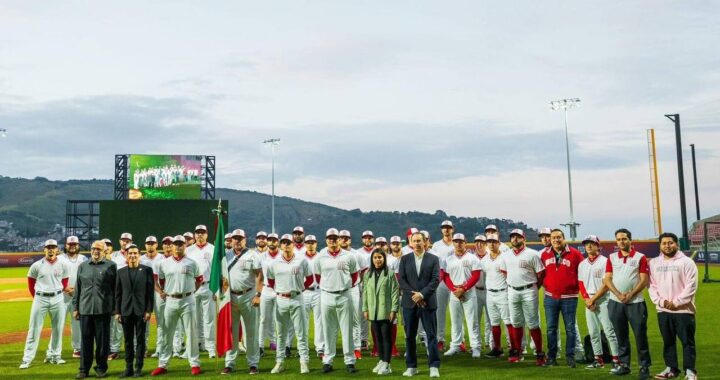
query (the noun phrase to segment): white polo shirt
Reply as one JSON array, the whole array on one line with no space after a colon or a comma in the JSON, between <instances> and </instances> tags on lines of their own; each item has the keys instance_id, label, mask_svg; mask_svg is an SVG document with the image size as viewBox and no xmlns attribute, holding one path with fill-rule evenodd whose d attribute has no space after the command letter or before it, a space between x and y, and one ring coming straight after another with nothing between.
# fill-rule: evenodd
<instances>
[{"instance_id":1,"label":"white polo shirt","mask_svg":"<svg viewBox=\"0 0 720 380\"><path fill-rule=\"evenodd\" d=\"M319 254L314 263L314 273L321 276L320 281L320 286L322 290L333 292L348 290L352 287L352 274L360 272L354 254L346 250L341 250L335 254L331 254L325 247Z\"/></svg>"},{"instance_id":2,"label":"white polo shirt","mask_svg":"<svg viewBox=\"0 0 720 380\"><path fill-rule=\"evenodd\" d=\"M288 261L281 253L278 258L272 262L268 269L268 279L275 280L274 288L277 293L288 293L295 292L299 294L304 290L304 282L307 277L313 274L309 267L307 260L301 256L296 254Z\"/></svg>"},{"instance_id":3,"label":"white polo shirt","mask_svg":"<svg viewBox=\"0 0 720 380\"><path fill-rule=\"evenodd\" d=\"M544 271L544 266L540 259L536 251L525 246L520 252L516 252L514 249L501 255L503 259L500 265L500 270L505 272L507 277L506 280L509 286L514 287L523 287L528 285L537 283L537 273Z\"/></svg>"},{"instance_id":4,"label":"white polo shirt","mask_svg":"<svg viewBox=\"0 0 720 380\"><path fill-rule=\"evenodd\" d=\"M606 264L606 272L611 272L613 277L612 281L617 290L622 293L626 293L632 290L640 280L640 273L644 273L649 275L649 264L645 255L633 249L628 256L623 256L621 252L611 253ZM643 292L639 292L629 303L637 303L644 302ZM618 298L611 292L610 298L616 302L620 302Z\"/></svg>"},{"instance_id":5,"label":"white polo shirt","mask_svg":"<svg viewBox=\"0 0 720 380\"><path fill-rule=\"evenodd\" d=\"M75 254L71 259L66 253L59 255L59 259L65 260L68 268L68 279L69 277L68 286L71 287L75 287L77 278L77 272L79 265L88 260L87 257L79 253Z\"/></svg>"},{"instance_id":6,"label":"white polo shirt","mask_svg":"<svg viewBox=\"0 0 720 380\"><path fill-rule=\"evenodd\" d=\"M500 252L494 260L489 252L481 260L481 266L485 276L485 284L488 290L503 290L507 288L507 283L505 274L501 270L501 264L503 261L503 255L508 254Z\"/></svg>"},{"instance_id":7,"label":"white polo shirt","mask_svg":"<svg viewBox=\"0 0 720 380\"><path fill-rule=\"evenodd\" d=\"M214 253L214 245L209 243L202 246L200 246L196 243L186 249L185 254L184 255L194 260L198 265L200 272L203 276L203 283L209 282L210 278L210 274L212 262L212 258Z\"/></svg>"},{"instance_id":8,"label":"white polo shirt","mask_svg":"<svg viewBox=\"0 0 720 380\"><path fill-rule=\"evenodd\" d=\"M69 278L69 270L67 262L58 258L51 263L44 257L42 259L33 263L30 268L27 276L36 280L34 288L35 292L51 293L63 290L62 279Z\"/></svg>"},{"instance_id":9,"label":"white polo shirt","mask_svg":"<svg viewBox=\"0 0 720 380\"><path fill-rule=\"evenodd\" d=\"M454 285L459 287L469 280L472 275L472 272L481 270L480 260L471 251L466 251L461 257L454 253L446 258L445 263L445 271ZM466 291L469 293L474 292L474 287Z\"/></svg>"},{"instance_id":10,"label":"white polo shirt","mask_svg":"<svg viewBox=\"0 0 720 380\"><path fill-rule=\"evenodd\" d=\"M604 255L598 255L592 262L589 257L585 258L579 265L578 270L578 280L582 282L588 295L592 297L596 293L603 287L603 279L606 271L607 259Z\"/></svg>"},{"instance_id":11,"label":"white polo shirt","mask_svg":"<svg viewBox=\"0 0 720 380\"><path fill-rule=\"evenodd\" d=\"M262 270L262 262L260 256L253 249L246 249L244 253L237 254L231 249L226 253L226 258L229 271L228 272L230 287L231 291L240 292L245 291L248 289L255 289L256 273L258 270Z\"/></svg>"},{"instance_id":12,"label":"white polo shirt","mask_svg":"<svg viewBox=\"0 0 720 380\"><path fill-rule=\"evenodd\" d=\"M177 294L194 293L196 280L202 276L197 263L186 255L179 259L173 256L162 261L159 266L158 279L165 279L164 292L168 294Z\"/></svg>"}]
</instances>

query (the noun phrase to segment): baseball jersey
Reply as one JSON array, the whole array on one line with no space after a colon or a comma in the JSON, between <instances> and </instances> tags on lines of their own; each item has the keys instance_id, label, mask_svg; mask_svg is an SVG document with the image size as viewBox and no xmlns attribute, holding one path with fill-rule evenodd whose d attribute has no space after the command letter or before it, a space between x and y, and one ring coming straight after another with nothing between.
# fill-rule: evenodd
<instances>
[{"instance_id":1,"label":"baseball jersey","mask_svg":"<svg viewBox=\"0 0 720 380\"><path fill-rule=\"evenodd\" d=\"M606 273L612 273L612 281L617 290L621 293L626 293L631 291L637 284L640 280L640 273L644 273L649 275L649 267L647 259L645 255L632 249L628 256L623 256L621 251L610 254L606 266ZM643 292L639 292L629 303L637 303L644 302ZM618 298L611 292L610 296L613 301L620 302Z\"/></svg>"},{"instance_id":2,"label":"baseball jersey","mask_svg":"<svg viewBox=\"0 0 720 380\"><path fill-rule=\"evenodd\" d=\"M180 260L175 257L164 259L159 265L158 278L165 280L164 291L168 294L180 294L191 293L195 291L195 281L202 276L197 263L184 255Z\"/></svg>"},{"instance_id":3,"label":"baseball jersey","mask_svg":"<svg viewBox=\"0 0 720 380\"><path fill-rule=\"evenodd\" d=\"M122 251L113 251L111 255L111 260L116 263L117 267L117 270L127 266L127 260Z\"/></svg>"},{"instance_id":4,"label":"baseball jersey","mask_svg":"<svg viewBox=\"0 0 720 380\"><path fill-rule=\"evenodd\" d=\"M272 262L279 258L280 254L281 255L279 251L276 251L275 255L271 255L270 251L266 251L266 252L260 255L261 269L262 267L264 286L269 286L267 271Z\"/></svg>"},{"instance_id":5,"label":"baseball jersey","mask_svg":"<svg viewBox=\"0 0 720 380\"><path fill-rule=\"evenodd\" d=\"M595 259L585 258L580 264L578 268L578 278L580 291L585 299L593 296L603 287L603 280L605 273L608 258L602 255L598 255ZM603 296L604 299L607 296Z\"/></svg>"},{"instance_id":6,"label":"baseball jersey","mask_svg":"<svg viewBox=\"0 0 720 380\"><path fill-rule=\"evenodd\" d=\"M405 245L407 246L402 247L402 255L410 254L414 252L414 251L409 245Z\"/></svg>"},{"instance_id":7,"label":"baseball jersey","mask_svg":"<svg viewBox=\"0 0 720 380\"><path fill-rule=\"evenodd\" d=\"M483 256L479 255L476 253L475 255L480 263L480 270L483 271L478 281L475 285L476 290L477 289L485 289L486 285L486 273L484 273L484 270L482 265L482 261L484 257L488 255L487 253L483 253Z\"/></svg>"},{"instance_id":8,"label":"baseball jersey","mask_svg":"<svg viewBox=\"0 0 720 380\"><path fill-rule=\"evenodd\" d=\"M301 256L305 254L307 250L307 249L304 243L299 244L293 243L294 249L294 253Z\"/></svg>"},{"instance_id":9,"label":"baseball jersey","mask_svg":"<svg viewBox=\"0 0 720 380\"><path fill-rule=\"evenodd\" d=\"M65 260L57 259L51 263L45 258L42 259L32 264L29 270L28 275L29 278L35 279L35 283L34 288L35 292L51 293L63 290L62 280L69 277L69 270L68 265Z\"/></svg>"},{"instance_id":10,"label":"baseball jersey","mask_svg":"<svg viewBox=\"0 0 720 380\"><path fill-rule=\"evenodd\" d=\"M432 253L441 258L445 259L451 255L454 251L454 247L453 243L447 244L442 239L435 242L432 246L431 253Z\"/></svg>"},{"instance_id":11,"label":"baseball jersey","mask_svg":"<svg viewBox=\"0 0 720 380\"><path fill-rule=\"evenodd\" d=\"M79 265L88 260L88 258L82 254L76 253L72 259L66 254L59 255L59 259L65 260L68 268L68 279L69 277L68 286L71 287L75 287L76 282L77 278L77 272Z\"/></svg>"},{"instance_id":12,"label":"baseball jersey","mask_svg":"<svg viewBox=\"0 0 720 380\"><path fill-rule=\"evenodd\" d=\"M387 254L386 257L388 270L396 275L399 271L399 266L400 260L392 255L393 254Z\"/></svg>"},{"instance_id":13,"label":"baseball jersey","mask_svg":"<svg viewBox=\"0 0 720 380\"><path fill-rule=\"evenodd\" d=\"M500 264L500 270L506 274L506 280L508 285L512 287L523 287L528 285L537 283L537 274L543 271L544 267L536 251L530 248L525 247L517 253L514 249L501 255L503 259Z\"/></svg>"},{"instance_id":14,"label":"baseball jersey","mask_svg":"<svg viewBox=\"0 0 720 380\"><path fill-rule=\"evenodd\" d=\"M156 273L156 269L157 265L160 261L164 260L164 256L158 252L153 258L151 258L146 254L141 256L140 259L140 264L149 267L153 269L153 273Z\"/></svg>"},{"instance_id":15,"label":"baseball jersey","mask_svg":"<svg viewBox=\"0 0 720 380\"><path fill-rule=\"evenodd\" d=\"M210 278L210 272L212 263L212 259L214 252L214 248L213 244L207 243L200 247L197 243L191 246L186 249L185 256L195 260L199 268L200 272L203 277L203 282L208 282Z\"/></svg>"},{"instance_id":16,"label":"baseball jersey","mask_svg":"<svg viewBox=\"0 0 720 380\"><path fill-rule=\"evenodd\" d=\"M372 246L369 252L368 250L363 247L356 250L357 256L363 262L359 262L361 270L365 270L369 268L372 264L371 259L373 250Z\"/></svg>"},{"instance_id":17,"label":"baseball jersey","mask_svg":"<svg viewBox=\"0 0 720 380\"><path fill-rule=\"evenodd\" d=\"M315 272L315 262L319 255L318 251L313 255L312 256L308 255L306 250L305 254L302 255L304 259L308 262L308 266L314 276ZM319 286L314 277L313 275L313 277L313 281L309 288L317 287Z\"/></svg>"},{"instance_id":18,"label":"baseball jersey","mask_svg":"<svg viewBox=\"0 0 720 380\"><path fill-rule=\"evenodd\" d=\"M461 257L454 253L449 256L445 259L445 265L444 270L455 287L460 287L466 283L471 277L473 271L481 271L481 266L480 262L476 256L467 250ZM468 292L474 290L473 286Z\"/></svg>"},{"instance_id":19,"label":"baseball jersey","mask_svg":"<svg viewBox=\"0 0 720 380\"><path fill-rule=\"evenodd\" d=\"M500 264L504 261L502 256L506 254L501 252L494 260L489 253L480 260L484 276L480 276L485 278L485 282L487 289L496 290L503 290L507 288L506 276L502 273Z\"/></svg>"},{"instance_id":20,"label":"baseball jersey","mask_svg":"<svg viewBox=\"0 0 720 380\"><path fill-rule=\"evenodd\" d=\"M277 293L287 293L294 292L301 293L304 289L304 283L306 278L313 275L306 259L299 255L294 255L290 260L286 259L282 254L277 259L272 262L267 271L268 275L268 279L274 281L274 288Z\"/></svg>"},{"instance_id":21,"label":"baseball jersey","mask_svg":"<svg viewBox=\"0 0 720 380\"><path fill-rule=\"evenodd\" d=\"M244 253L237 255L234 250L229 250L226 257L228 268L228 273L231 291L239 292L244 291L250 288L255 289L256 272L262 269L262 261L260 257L254 250L246 249Z\"/></svg>"},{"instance_id":22,"label":"baseball jersey","mask_svg":"<svg viewBox=\"0 0 720 380\"><path fill-rule=\"evenodd\" d=\"M351 288L353 284L352 279L353 275L357 277L359 269L354 254L346 250L341 250L335 254L331 253L325 248L314 261L314 273L320 276L320 286L322 290L333 292L343 291Z\"/></svg>"}]
</instances>

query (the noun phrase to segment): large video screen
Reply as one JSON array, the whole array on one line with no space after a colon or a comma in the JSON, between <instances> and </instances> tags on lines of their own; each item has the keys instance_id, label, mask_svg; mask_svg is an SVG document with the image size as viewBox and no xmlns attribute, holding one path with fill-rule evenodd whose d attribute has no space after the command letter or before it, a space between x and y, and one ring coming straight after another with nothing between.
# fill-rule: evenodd
<instances>
[{"instance_id":1,"label":"large video screen","mask_svg":"<svg viewBox=\"0 0 720 380\"><path fill-rule=\"evenodd\" d=\"M128 181L129 199L133 200L146 199L164 200L179 199L185 200L201 198L201 178L202 156L178 155L134 155L129 155Z\"/></svg>"}]
</instances>

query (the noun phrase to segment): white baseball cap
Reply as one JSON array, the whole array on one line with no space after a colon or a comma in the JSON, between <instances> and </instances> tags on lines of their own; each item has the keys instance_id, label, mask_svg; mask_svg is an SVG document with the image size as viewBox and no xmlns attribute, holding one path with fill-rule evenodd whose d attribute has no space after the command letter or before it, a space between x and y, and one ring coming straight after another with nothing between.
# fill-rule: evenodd
<instances>
[{"instance_id":1,"label":"white baseball cap","mask_svg":"<svg viewBox=\"0 0 720 380\"><path fill-rule=\"evenodd\" d=\"M420 233L423 234L423 235L427 240L430 236L429 232L425 230L421 230Z\"/></svg>"},{"instance_id":2,"label":"white baseball cap","mask_svg":"<svg viewBox=\"0 0 720 380\"><path fill-rule=\"evenodd\" d=\"M292 235L290 234L283 234L281 238L280 237L280 241L288 241L292 242Z\"/></svg>"},{"instance_id":3,"label":"white baseball cap","mask_svg":"<svg viewBox=\"0 0 720 380\"><path fill-rule=\"evenodd\" d=\"M57 247L58 245L57 241L53 239L49 239L44 242L44 247L48 247L52 246Z\"/></svg>"},{"instance_id":4,"label":"white baseball cap","mask_svg":"<svg viewBox=\"0 0 720 380\"><path fill-rule=\"evenodd\" d=\"M185 239L184 237L180 235L176 235L173 239L173 243L177 243L179 242L184 244L185 243Z\"/></svg>"},{"instance_id":5,"label":"white baseball cap","mask_svg":"<svg viewBox=\"0 0 720 380\"><path fill-rule=\"evenodd\" d=\"M268 235L267 234L265 231L259 231L258 233L257 231L256 238L259 237L266 237L266 239Z\"/></svg>"},{"instance_id":6,"label":"white baseball cap","mask_svg":"<svg viewBox=\"0 0 720 380\"><path fill-rule=\"evenodd\" d=\"M385 237L380 237L376 238L375 242L376 244L379 243L387 243L387 241Z\"/></svg>"},{"instance_id":7,"label":"white baseball cap","mask_svg":"<svg viewBox=\"0 0 720 380\"><path fill-rule=\"evenodd\" d=\"M326 237L335 236L339 236L339 234L338 230L334 228L331 228L326 231Z\"/></svg>"},{"instance_id":8,"label":"white baseball cap","mask_svg":"<svg viewBox=\"0 0 720 380\"><path fill-rule=\"evenodd\" d=\"M304 240L306 242L317 242L315 235L307 235Z\"/></svg>"},{"instance_id":9,"label":"white baseball cap","mask_svg":"<svg viewBox=\"0 0 720 380\"><path fill-rule=\"evenodd\" d=\"M201 224L202 225L197 225L194 230L195 232L200 231L205 231L207 232L208 230L206 226Z\"/></svg>"},{"instance_id":10,"label":"white baseball cap","mask_svg":"<svg viewBox=\"0 0 720 380\"><path fill-rule=\"evenodd\" d=\"M231 236L232 237L239 236L243 238L246 238L246 235L244 230L240 229L236 229L232 231Z\"/></svg>"},{"instance_id":11,"label":"white baseball cap","mask_svg":"<svg viewBox=\"0 0 720 380\"><path fill-rule=\"evenodd\" d=\"M481 234L476 236L475 235L474 241L476 242L481 241L486 242L487 240L486 236Z\"/></svg>"},{"instance_id":12,"label":"white baseball cap","mask_svg":"<svg viewBox=\"0 0 720 380\"><path fill-rule=\"evenodd\" d=\"M396 243L394 242L400 243L402 242L401 238L399 236L395 235L390 238L390 243Z\"/></svg>"},{"instance_id":13,"label":"white baseball cap","mask_svg":"<svg viewBox=\"0 0 720 380\"><path fill-rule=\"evenodd\" d=\"M372 231L368 230L367 230L363 232L361 237L363 237L363 238L367 236L374 237L374 235Z\"/></svg>"},{"instance_id":14,"label":"white baseball cap","mask_svg":"<svg viewBox=\"0 0 720 380\"><path fill-rule=\"evenodd\" d=\"M523 236L521 237L525 238L525 232L521 229L514 229L510 232L509 236L518 235Z\"/></svg>"},{"instance_id":15,"label":"white baseball cap","mask_svg":"<svg viewBox=\"0 0 720 380\"><path fill-rule=\"evenodd\" d=\"M339 236L342 237L351 237L351 235L349 231L347 230L342 230L339 232Z\"/></svg>"},{"instance_id":16,"label":"white baseball cap","mask_svg":"<svg viewBox=\"0 0 720 380\"><path fill-rule=\"evenodd\" d=\"M157 243L157 238L155 236L149 235L151 236L147 236L145 240L145 243L152 242Z\"/></svg>"},{"instance_id":17,"label":"white baseball cap","mask_svg":"<svg viewBox=\"0 0 720 380\"><path fill-rule=\"evenodd\" d=\"M454 233L452 240L454 241L459 240L464 241L466 240L464 234L460 233L456 233L455 235Z\"/></svg>"},{"instance_id":18,"label":"white baseball cap","mask_svg":"<svg viewBox=\"0 0 720 380\"><path fill-rule=\"evenodd\" d=\"M498 231L498 230L497 226L493 224L490 224L486 226L485 231L487 232L489 230L493 230Z\"/></svg>"},{"instance_id":19,"label":"white baseball cap","mask_svg":"<svg viewBox=\"0 0 720 380\"><path fill-rule=\"evenodd\" d=\"M495 241L499 242L499 235L496 233L491 233L486 236L487 241Z\"/></svg>"},{"instance_id":20,"label":"white baseball cap","mask_svg":"<svg viewBox=\"0 0 720 380\"><path fill-rule=\"evenodd\" d=\"M185 238L194 238L194 234L191 232L185 232L182 236Z\"/></svg>"},{"instance_id":21,"label":"white baseball cap","mask_svg":"<svg viewBox=\"0 0 720 380\"><path fill-rule=\"evenodd\" d=\"M110 239L106 238L105 237L102 241L107 245L111 245L112 247L112 241Z\"/></svg>"},{"instance_id":22,"label":"white baseball cap","mask_svg":"<svg viewBox=\"0 0 720 380\"><path fill-rule=\"evenodd\" d=\"M279 240L279 238L278 234L274 233L272 233L267 236L268 241L270 239L274 239Z\"/></svg>"},{"instance_id":23,"label":"white baseball cap","mask_svg":"<svg viewBox=\"0 0 720 380\"><path fill-rule=\"evenodd\" d=\"M582 243L583 245L589 242L591 242L595 243L599 245L600 244L600 240L598 236L594 235L588 235L583 239Z\"/></svg>"},{"instance_id":24,"label":"white baseball cap","mask_svg":"<svg viewBox=\"0 0 720 380\"><path fill-rule=\"evenodd\" d=\"M66 238L66 244L79 244L79 240L77 236L71 235Z\"/></svg>"},{"instance_id":25,"label":"white baseball cap","mask_svg":"<svg viewBox=\"0 0 720 380\"><path fill-rule=\"evenodd\" d=\"M231 239L232 237L232 233L226 233L224 236L224 240Z\"/></svg>"},{"instance_id":26,"label":"white baseball cap","mask_svg":"<svg viewBox=\"0 0 720 380\"><path fill-rule=\"evenodd\" d=\"M297 232L304 233L304 228L301 226L296 226L295 228L294 226L293 233Z\"/></svg>"},{"instance_id":27,"label":"white baseball cap","mask_svg":"<svg viewBox=\"0 0 720 380\"><path fill-rule=\"evenodd\" d=\"M453 227L453 225L452 221L448 220L446 220L441 223L441 228L444 227Z\"/></svg>"},{"instance_id":28,"label":"white baseball cap","mask_svg":"<svg viewBox=\"0 0 720 380\"><path fill-rule=\"evenodd\" d=\"M170 241L172 243L174 238L171 236L165 236L164 238L163 236L162 242L165 243L166 241Z\"/></svg>"},{"instance_id":29,"label":"white baseball cap","mask_svg":"<svg viewBox=\"0 0 720 380\"><path fill-rule=\"evenodd\" d=\"M538 236L549 235L551 235L551 229L549 227L545 227L540 229Z\"/></svg>"},{"instance_id":30,"label":"white baseball cap","mask_svg":"<svg viewBox=\"0 0 720 380\"><path fill-rule=\"evenodd\" d=\"M120 239L121 240L125 239L133 241L132 234L125 232L126 233L122 233Z\"/></svg>"}]
</instances>

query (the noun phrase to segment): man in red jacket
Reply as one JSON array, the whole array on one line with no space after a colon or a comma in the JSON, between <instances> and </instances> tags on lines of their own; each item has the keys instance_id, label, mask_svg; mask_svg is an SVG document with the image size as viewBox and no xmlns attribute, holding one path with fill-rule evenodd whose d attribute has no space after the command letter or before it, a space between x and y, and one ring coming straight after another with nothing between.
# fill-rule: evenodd
<instances>
[{"instance_id":1,"label":"man in red jacket","mask_svg":"<svg viewBox=\"0 0 720 380\"><path fill-rule=\"evenodd\" d=\"M559 314L562 313L567 338L567 342L575 342L576 334L575 326L579 287L578 282L578 267L584 258L580 252L566 244L563 231L559 229L552 229L550 237L552 247L542 252L541 259L545 267L545 277L543 285L545 291L544 304L547 327L548 353L548 358L545 365L550 366L557 365L556 359L557 351ZM567 365L572 368L576 367L573 344L566 344L566 355Z\"/></svg>"}]
</instances>

